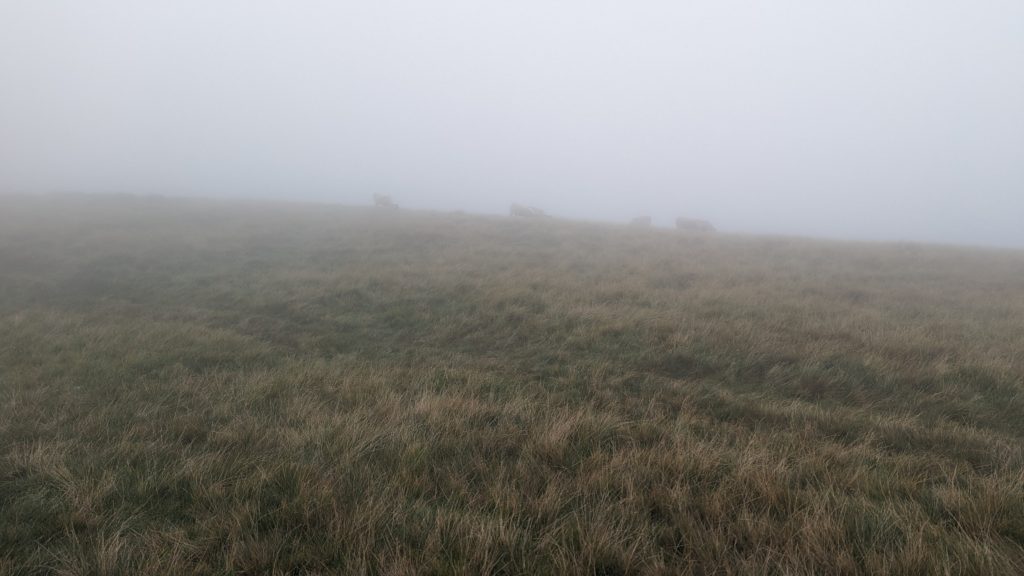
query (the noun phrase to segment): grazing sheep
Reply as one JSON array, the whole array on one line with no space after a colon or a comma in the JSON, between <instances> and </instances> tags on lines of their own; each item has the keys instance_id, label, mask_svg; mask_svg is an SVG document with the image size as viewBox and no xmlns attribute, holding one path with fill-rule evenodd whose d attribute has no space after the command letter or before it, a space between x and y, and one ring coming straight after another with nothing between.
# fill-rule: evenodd
<instances>
[{"instance_id":1,"label":"grazing sheep","mask_svg":"<svg viewBox=\"0 0 1024 576\"><path fill-rule=\"evenodd\" d=\"M392 199L389 195L385 195L377 193L374 193L373 198L375 206L380 207L392 209L398 208L398 206Z\"/></svg>"},{"instance_id":2,"label":"grazing sheep","mask_svg":"<svg viewBox=\"0 0 1024 576\"><path fill-rule=\"evenodd\" d=\"M716 229L710 222L703 220L685 218L681 217L676 219L676 228L683 231L692 232L708 233L717 231Z\"/></svg>"},{"instance_id":3,"label":"grazing sheep","mask_svg":"<svg viewBox=\"0 0 1024 576\"><path fill-rule=\"evenodd\" d=\"M512 204L510 208L510 215L514 216L532 218L543 217L546 215L543 210L535 207L524 206L517 204Z\"/></svg>"},{"instance_id":4,"label":"grazing sheep","mask_svg":"<svg viewBox=\"0 0 1024 576\"><path fill-rule=\"evenodd\" d=\"M641 216L632 219L630 223L632 226L643 227L650 227L652 224L652 218L649 216Z\"/></svg>"}]
</instances>

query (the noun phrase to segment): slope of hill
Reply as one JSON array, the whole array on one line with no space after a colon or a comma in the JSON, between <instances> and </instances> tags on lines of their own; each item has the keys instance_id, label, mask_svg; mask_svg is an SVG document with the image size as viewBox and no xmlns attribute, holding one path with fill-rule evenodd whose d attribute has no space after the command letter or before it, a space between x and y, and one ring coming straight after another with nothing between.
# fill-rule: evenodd
<instances>
[{"instance_id":1,"label":"slope of hill","mask_svg":"<svg viewBox=\"0 0 1024 576\"><path fill-rule=\"evenodd\" d=\"M605 225L316 206L138 198L133 197L0 197L0 574L368 574L1012 574L1024 568L1024 252L689 234Z\"/></svg>"}]
</instances>

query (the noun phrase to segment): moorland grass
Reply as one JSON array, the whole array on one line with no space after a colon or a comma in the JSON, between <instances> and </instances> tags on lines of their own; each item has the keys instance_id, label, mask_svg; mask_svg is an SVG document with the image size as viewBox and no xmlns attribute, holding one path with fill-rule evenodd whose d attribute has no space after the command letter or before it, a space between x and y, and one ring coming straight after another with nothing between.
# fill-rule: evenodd
<instances>
[{"instance_id":1,"label":"moorland grass","mask_svg":"<svg viewBox=\"0 0 1024 576\"><path fill-rule=\"evenodd\" d=\"M607 225L323 206L125 197L0 197L0 574L1017 574L1024 569L1024 252L691 234Z\"/></svg>"}]
</instances>

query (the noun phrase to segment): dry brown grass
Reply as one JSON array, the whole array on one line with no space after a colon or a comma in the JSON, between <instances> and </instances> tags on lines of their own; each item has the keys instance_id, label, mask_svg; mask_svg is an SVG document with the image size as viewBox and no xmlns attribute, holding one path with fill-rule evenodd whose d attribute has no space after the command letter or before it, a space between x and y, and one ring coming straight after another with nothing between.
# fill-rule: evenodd
<instances>
[{"instance_id":1,"label":"dry brown grass","mask_svg":"<svg viewBox=\"0 0 1024 576\"><path fill-rule=\"evenodd\" d=\"M129 198L0 198L0 574L1015 574L1024 569L1024 254L1010 251L695 235L627 227L324 207Z\"/></svg>"}]
</instances>

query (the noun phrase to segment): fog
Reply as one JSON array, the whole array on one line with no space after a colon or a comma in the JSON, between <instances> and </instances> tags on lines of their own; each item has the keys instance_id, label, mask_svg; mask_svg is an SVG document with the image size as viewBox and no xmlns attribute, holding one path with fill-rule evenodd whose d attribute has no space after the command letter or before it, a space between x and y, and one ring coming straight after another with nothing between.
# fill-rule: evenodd
<instances>
[{"instance_id":1,"label":"fog","mask_svg":"<svg viewBox=\"0 0 1024 576\"><path fill-rule=\"evenodd\" d=\"M678 215L709 219L722 230L870 239L932 241L1024 247L1024 4L1018 0L772 1L413 1L127 0L7 0L0 3L0 191L11 192L71 191L294 199L366 204L373 192L389 193L404 207L501 213L513 202L540 206L556 216L620 222L647 213L664 226Z\"/></svg>"}]
</instances>

